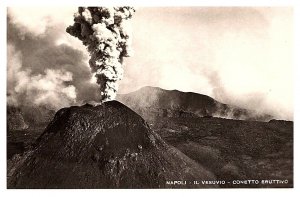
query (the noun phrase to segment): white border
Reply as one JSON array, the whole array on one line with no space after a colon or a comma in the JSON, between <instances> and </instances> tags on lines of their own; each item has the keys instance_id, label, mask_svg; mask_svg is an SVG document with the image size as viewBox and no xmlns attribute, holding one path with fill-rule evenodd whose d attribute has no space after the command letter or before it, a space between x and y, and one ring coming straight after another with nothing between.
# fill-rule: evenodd
<instances>
[{"instance_id":1,"label":"white border","mask_svg":"<svg viewBox=\"0 0 300 197\"><path fill-rule=\"evenodd\" d=\"M6 30L6 6L46 6L50 5L54 6L83 5L123 5L146 6L293 6L295 15L294 20L295 27L294 36L295 49L294 52L294 100L295 104L294 113L294 120L295 124L294 131L294 142L295 160L294 167L299 166L299 159L297 155L300 149L297 143L299 138L299 126L300 98L299 94L300 90L300 67L299 60L300 42L299 37L300 33L299 29L300 9L299 4L297 0L241 0L237 1L219 0L208 0L204 1L188 0L167 0L169 1L157 0L142 1L134 0L62 0L58 1L52 0L43 1L31 0L1 0L0 3L0 37L1 35L0 44L1 48L0 53L1 68L0 75L1 100L0 104L1 116L1 161L0 176L1 196L5 195L30 196L48 196L72 194L78 196L94 194L97 195L128 195L149 196L153 197L154 195L175 196L184 196L188 195L193 196L204 195L202 196L211 195L222 196L226 195L235 196L265 196L269 195L276 196L294 196L297 192L299 195L299 183L298 179L299 175L297 168L294 168L295 179L294 180L294 185L295 189L222 189L214 190L210 189L206 190L202 189L196 189L156 190L7 190L6 187L6 104Z\"/></svg>"}]
</instances>

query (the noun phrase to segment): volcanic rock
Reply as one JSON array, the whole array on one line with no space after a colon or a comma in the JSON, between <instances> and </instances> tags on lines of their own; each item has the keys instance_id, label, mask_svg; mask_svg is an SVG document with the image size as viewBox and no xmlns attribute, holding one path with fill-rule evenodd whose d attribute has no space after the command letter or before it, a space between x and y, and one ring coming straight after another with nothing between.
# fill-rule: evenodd
<instances>
[{"instance_id":1,"label":"volcanic rock","mask_svg":"<svg viewBox=\"0 0 300 197\"><path fill-rule=\"evenodd\" d=\"M161 117L155 121L151 126L152 130L158 133L167 143L175 147L189 157L214 173L218 180L224 180L228 183L219 186L223 188L259 188L263 187L278 188L293 188L293 171L294 167L293 163L294 159L293 153L294 137L293 121L273 120L268 122L237 120L233 120L213 117L211 118L177 118ZM287 180L287 183L281 184L274 183L270 184L254 184L244 185L232 184L232 180Z\"/></svg>"},{"instance_id":2,"label":"volcanic rock","mask_svg":"<svg viewBox=\"0 0 300 197\"><path fill-rule=\"evenodd\" d=\"M155 188L182 187L186 188L193 187L216 187L211 185L193 185L191 181L212 180L216 180L213 174L175 148L165 143L156 133L151 130L146 122L136 113L124 105L116 101L110 101L98 106L87 105L64 108L58 111L53 119L42 134L38 139L34 148L26 153L21 157L17 156L12 160L8 167L8 188ZM186 185L167 184L170 183L175 183L175 181L186 181Z\"/></svg>"}]
</instances>

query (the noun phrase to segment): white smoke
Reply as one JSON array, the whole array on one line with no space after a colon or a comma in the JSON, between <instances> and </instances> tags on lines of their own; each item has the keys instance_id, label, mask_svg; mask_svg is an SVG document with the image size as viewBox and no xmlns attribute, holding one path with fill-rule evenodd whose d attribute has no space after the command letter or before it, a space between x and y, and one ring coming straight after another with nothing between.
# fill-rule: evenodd
<instances>
[{"instance_id":1,"label":"white smoke","mask_svg":"<svg viewBox=\"0 0 300 197\"><path fill-rule=\"evenodd\" d=\"M123 70L122 66L124 57L130 57L132 50L130 49L131 41L131 30L129 21L135 11L132 7L115 7L111 8L99 7L79 7L78 12L74 14L74 22L73 26L69 26L66 30L68 33L80 39L87 48L90 54L91 58L89 62L92 71L95 75L97 83L100 87L101 96L102 96L101 100L104 101L112 100L115 98L118 88L117 81L121 80L123 76Z\"/></svg>"},{"instance_id":2,"label":"white smoke","mask_svg":"<svg viewBox=\"0 0 300 197\"><path fill-rule=\"evenodd\" d=\"M54 109L58 109L69 105L76 102L76 91L74 85L67 85L68 82L72 81L72 73L60 70L56 70L46 69L44 74L33 75L30 69L22 69L22 56L21 52L15 50L14 46L9 44L8 47L8 72L7 80L8 88L8 104L11 105L17 106L21 104L30 105L47 106Z\"/></svg>"},{"instance_id":3,"label":"white smoke","mask_svg":"<svg viewBox=\"0 0 300 197\"><path fill-rule=\"evenodd\" d=\"M63 7L63 11L58 9L57 7L49 7L43 6L39 7L33 6L34 7L28 6L23 7L15 6L13 7L8 7L7 12L8 10L8 16L10 16L11 23L15 25L21 30L20 32L21 36L29 32L35 36L43 36L46 32L48 28L57 24L68 24L72 21L72 17L68 17L73 13L74 7ZM71 44L75 44L74 42Z\"/></svg>"}]
</instances>

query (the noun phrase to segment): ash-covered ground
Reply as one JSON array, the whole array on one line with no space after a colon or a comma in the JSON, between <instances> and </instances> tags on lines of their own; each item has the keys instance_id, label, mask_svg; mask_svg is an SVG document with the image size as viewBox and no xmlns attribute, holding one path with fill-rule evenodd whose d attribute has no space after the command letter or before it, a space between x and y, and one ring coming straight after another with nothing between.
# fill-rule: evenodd
<instances>
[{"instance_id":1,"label":"ash-covered ground","mask_svg":"<svg viewBox=\"0 0 300 197\"><path fill-rule=\"evenodd\" d=\"M118 99L143 117L149 125L149 132L157 133L161 137L163 141L172 146L185 156L180 156L180 159L186 158L186 162L195 173L200 173L195 171L195 163L199 164L200 168L212 174L215 178L214 180L225 181L225 184L219 184L218 187L236 187L240 188L247 187L281 187L288 188L293 187L293 121L274 120L267 120L268 115L259 116L255 117L245 118L245 114L250 113L246 111L239 111L236 115L242 114L243 120L236 120L217 117L212 117L218 112L212 106L223 106L214 104L217 102L201 95L196 96L191 100L180 100L179 97L169 97L169 102L165 101L165 103L159 102L159 97L155 97L155 102L149 102L149 97L145 94L131 94L125 99ZM20 160L26 151L32 151L35 146L37 138L43 133L45 128L54 115L54 112L45 108L30 110L35 112L28 116L28 110L11 108L8 108L7 156L8 162L8 169L15 165L15 161ZM248 180L278 180L285 182L280 184L276 181L269 184L259 184L244 182ZM134 102L134 96L136 100L144 100L144 104ZM176 92L181 98L185 98L184 93ZM147 186L151 188L159 185L152 184ZM259 121L259 117L263 117L263 121ZM124 118L123 123L129 120ZM174 103L168 106L167 103ZM164 97L168 92L164 92ZM199 175L195 175L195 180ZM134 107L131 103L135 103ZM234 111L226 109L230 112ZM136 125L132 123L128 125Z\"/></svg>"}]
</instances>

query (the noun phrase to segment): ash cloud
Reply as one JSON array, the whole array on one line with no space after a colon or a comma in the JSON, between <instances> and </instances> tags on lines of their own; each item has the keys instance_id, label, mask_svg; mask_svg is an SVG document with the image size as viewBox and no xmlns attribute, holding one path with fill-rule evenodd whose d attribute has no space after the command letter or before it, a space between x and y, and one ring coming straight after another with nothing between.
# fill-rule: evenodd
<instances>
[{"instance_id":1,"label":"ash cloud","mask_svg":"<svg viewBox=\"0 0 300 197\"><path fill-rule=\"evenodd\" d=\"M87 56L79 50L75 49L68 45L64 44L57 45L56 41L63 32L65 34L64 29L61 29L62 24L49 24L41 34L37 34L21 26L13 20L11 15L8 14L7 24L8 56L8 69L7 84L8 104L17 106L26 105L46 106L52 109L59 109L59 108L93 100L97 100L99 97L96 84L90 83L91 76L90 69L86 63Z\"/></svg>"},{"instance_id":2,"label":"ash cloud","mask_svg":"<svg viewBox=\"0 0 300 197\"><path fill-rule=\"evenodd\" d=\"M114 7L110 8L102 7L79 7L77 12L74 15L74 24L65 30L71 35L78 38L87 48L91 57L89 61L91 71L95 74L101 95L101 100L104 101L112 100L116 97L116 93L118 89L117 81L121 80L123 76L123 70L122 66L124 57L129 57L131 54L131 40L130 25L129 21L135 11L132 7Z\"/></svg>"}]
</instances>

